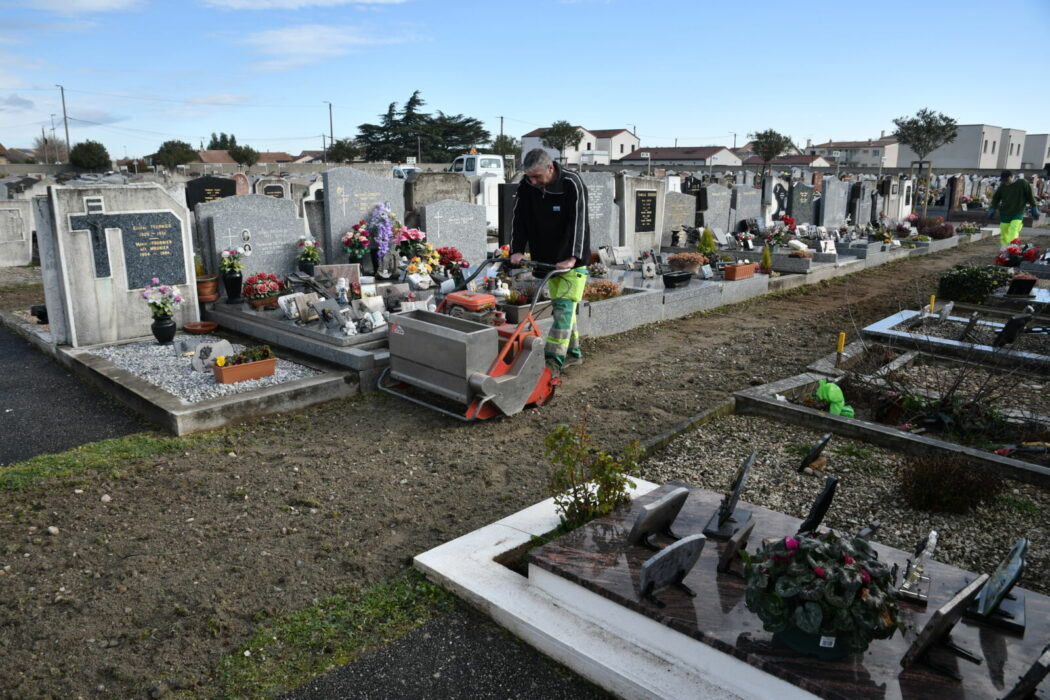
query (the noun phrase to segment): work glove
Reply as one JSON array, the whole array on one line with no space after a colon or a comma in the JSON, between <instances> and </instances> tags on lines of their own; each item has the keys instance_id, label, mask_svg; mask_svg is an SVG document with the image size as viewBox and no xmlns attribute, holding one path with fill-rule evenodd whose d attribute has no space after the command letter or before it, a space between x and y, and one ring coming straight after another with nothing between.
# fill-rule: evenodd
<instances>
[{"instance_id":1,"label":"work glove","mask_svg":"<svg viewBox=\"0 0 1050 700\"><path fill-rule=\"evenodd\" d=\"M1030 211L1031 214L1034 219L1038 219L1040 215L1040 211L1038 207L1036 206L1031 206Z\"/></svg>"}]
</instances>

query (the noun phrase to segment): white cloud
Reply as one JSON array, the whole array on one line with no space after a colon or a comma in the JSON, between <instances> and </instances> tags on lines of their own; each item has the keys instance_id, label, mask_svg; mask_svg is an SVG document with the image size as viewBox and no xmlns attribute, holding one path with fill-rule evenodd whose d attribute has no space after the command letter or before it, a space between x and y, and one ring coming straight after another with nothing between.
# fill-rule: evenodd
<instances>
[{"instance_id":1,"label":"white cloud","mask_svg":"<svg viewBox=\"0 0 1050 700\"><path fill-rule=\"evenodd\" d=\"M36 105L30 100L13 94L7 97L0 97L0 112L16 112L30 110Z\"/></svg>"},{"instance_id":2,"label":"white cloud","mask_svg":"<svg viewBox=\"0 0 1050 700\"><path fill-rule=\"evenodd\" d=\"M140 4L141 0L31 0L29 5L36 9L66 14L73 14L116 11L128 9Z\"/></svg>"},{"instance_id":3,"label":"white cloud","mask_svg":"<svg viewBox=\"0 0 1050 700\"><path fill-rule=\"evenodd\" d=\"M324 25L301 25L259 32L248 37L243 43L253 47L260 53L271 57L256 65L258 69L266 71L287 70L297 68L338 55L345 55L370 46L396 44L407 40L385 36L381 38L352 27Z\"/></svg>"},{"instance_id":4,"label":"white cloud","mask_svg":"<svg viewBox=\"0 0 1050 700\"><path fill-rule=\"evenodd\" d=\"M385 5L402 4L408 0L206 0L209 5L230 9L243 10L298 9L313 7L330 7L346 5Z\"/></svg>"}]
</instances>

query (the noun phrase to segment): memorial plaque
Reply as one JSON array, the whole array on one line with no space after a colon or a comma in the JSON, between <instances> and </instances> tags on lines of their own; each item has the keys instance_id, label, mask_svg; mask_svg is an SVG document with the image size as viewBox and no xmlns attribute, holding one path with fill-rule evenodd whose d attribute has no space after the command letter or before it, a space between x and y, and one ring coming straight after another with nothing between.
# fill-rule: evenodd
<instances>
[{"instance_id":1,"label":"memorial plaque","mask_svg":"<svg viewBox=\"0 0 1050 700\"><path fill-rule=\"evenodd\" d=\"M807 453L803 458L798 469L799 474L803 472L817 461L821 456L823 451L832 437L832 433L826 433Z\"/></svg>"},{"instance_id":2,"label":"memorial plaque","mask_svg":"<svg viewBox=\"0 0 1050 700\"><path fill-rule=\"evenodd\" d=\"M752 517L750 511L737 508L737 504L741 495L750 469L754 463L757 453L753 450L739 468L729 491L723 499L719 508L704 528L704 534L710 537L725 539L730 537L746 522Z\"/></svg>"},{"instance_id":3,"label":"memorial plaque","mask_svg":"<svg viewBox=\"0 0 1050 700\"><path fill-rule=\"evenodd\" d=\"M1007 694L1003 696L1002 700L1024 700L1035 697L1036 690L1050 670L1050 645L1048 645L1040 656L1024 674Z\"/></svg>"},{"instance_id":4,"label":"memorial plaque","mask_svg":"<svg viewBox=\"0 0 1050 700\"><path fill-rule=\"evenodd\" d=\"M127 290L142 289L155 277L167 284L181 285L186 283L182 225L181 221L173 212L149 212L108 214L103 212L69 216L70 231L90 231L95 263L96 278L111 277L110 261L105 231L109 229L120 229L127 279Z\"/></svg>"},{"instance_id":5,"label":"memorial plaque","mask_svg":"<svg viewBox=\"0 0 1050 700\"><path fill-rule=\"evenodd\" d=\"M277 198L284 198L284 194L285 188L279 185L265 185L262 189L262 194Z\"/></svg>"},{"instance_id":6,"label":"memorial plaque","mask_svg":"<svg viewBox=\"0 0 1050 700\"><path fill-rule=\"evenodd\" d=\"M815 195L813 187L799 182L795 182L791 185L788 203L788 214L794 218L797 225L810 224L815 222L814 211Z\"/></svg>"},{"instance_id":7,"label":"memorial plaque","mask_svg":"<svg viewBox=\"0 0 1050 700\"><path fill-rule=\"evenodd\" d=\"M591 250L604 246L614 246L620 243L619 220L619 206L616 202L616 191L615 174L606 172L584 172L579 174L587 190L588 200L588 219L591 231Z\"/></svg>"},{"instance_id":8,"label":"memorial plaque","mask_svg":"<svg viewBox=\"0 0 1050 700\"><path fill-rule=\"evenodd\" d=\"M828 476L826 479L824 488L813 504L807 517L800 526L798 532L816 532L831 505L838 482L837 478Z\"/></svg>"},{"instance_id":9,"label":"memorial plaque","mask_svg":"<svg viewBox=\"0 0 1050 700\"><path fill-rule=\"evenodd\" d=\"M643 233L651 232L655 232L656 218L656 204L657 192L649 190L640 190L635 192L635 231Z\"/></svg>"},{"instance_id":10,"label":"memorial plaque","mask_svg":"<svg viewBox=\"0 0 1050 700\"><path fill-rule=\"evenodd\" d=\"M186 198L187 206L192 210L197 204L236 195L237 191L237 183L234 179L211 176L205 176L190 180L186 184Z\"/></svg>"},{"instance_id":11,"label":"memorial plaque","mask_svg":"<svg viewBox=\"0 0 1050 700\"><path fill-rule=\"evenodd\" d=\"M740 553L745 550L749 537L755 526L755 522L752 518L747 525L741 528L730 537L719 556L719 562L715 570L721 573L733 573L734 569L733 565L740 557Z\"/></svg>"},{"instance_id":12,"label":"memorial plaque","mask_svg":"<svg viewBox=\"0 0 1050 700\"><path fill-rule=\"evenodd\" d=\"M203 372L209 372L217 357L222 356L230 356L234 354L233 346L226 340L220 340L213 343L202 343L197 346L191 361L191 365L194 371Z\"/></svg>"},{"instance_id":13,"label":"memorial plaque","mask_svg":"<svg viewBox=\"0 0 1050 700\"><path fill-rule=\"evenodd\" d=\"M695 593L684 585L683 581L699 559L706 541L703 535L695 534L684 538L665 548L643 563L640 568L639 587L641 596L660 607L665 605L652 596L655 591L670 586L676 586L691 597L695 597Z\"/></svg>"},{"instance_id":14,"label":"memorial plaque","mask_svg":"<svg viewBox=\"0 0 1050 700\"><path fill-rule=\"evenodd\" d=\"M940 645L975 663L980 663L980 658L953 645L950 641L950 632L961 617L964 611L978 594L989 578L988 574L983 574L965 587L933 614L900 661L901 666L907 668L919 660L923 660L934 669L960 680L959 674L952 669L939 664L932 663L927 654L934 645Z\"/></svg>"},{"instance_id":15,"label":"memorial plaque","mask_svg":"<svg viewBox=\"0 0 1050 700\"><path fill-rule=\"evenodd\" d=\"M1026 626L1025 613L1025 600L1023 594L1012 595L1011 592L1026 567L1025 557L1029 544L1028 538L1019 538L1009 553L992 574L988 583L976 598L973 607L967 610L967 616L995 626L1001 627L1017 634L1023 634Z\"/></svg>"},{"instance_id":16,"label":"memorial plaque","mask_svg":"<svg viewBox=\"0 0 1050 700\"><path fill-rule=\"evenodd\" d=\"M689 493L688 489L684 487L679 487L658 500L642 507L627 537L628 543L655 548L648 538L654 534L661 534L674 539L678 539L671 530L671 526L681 510Z\"/></svg>"}]
</instances>

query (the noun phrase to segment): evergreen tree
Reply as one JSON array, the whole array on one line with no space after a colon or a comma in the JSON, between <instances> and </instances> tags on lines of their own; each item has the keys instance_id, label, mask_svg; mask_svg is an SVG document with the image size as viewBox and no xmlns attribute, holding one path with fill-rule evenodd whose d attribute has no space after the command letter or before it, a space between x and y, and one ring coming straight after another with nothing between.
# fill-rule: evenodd
<instances>
[{"instance_id":1,"label":"evergreen tree","mask_svg":"<svg viewBox=\"0 0 1050 700\"><path fill-rule=\"evenodd\" d=\"M582 139L582 132L567 121L562 120L553 122L551 126L543 134L541 141L545 147L554 149L559 151L562 161L564 162L564 152L566 148L571 147L576 148Z\"/></svg>"},{"instance_id":2,"label":"evergreen tree","mask_svg":"<svg viewBox=\"0 0 1050 700\"><path fill-rule=\"evenodd\" d=\"M110 157L105 147L99 142L89 140L76 144L70 152L70 161L72 165L81 168L88 168L92 169L97 168L109 167L111 163Z\"/></svg>"},{"instance_id":3,"label":"evergreen tree","mask_svg":"<svg viewBox=\"0 0 1050 700\"><path fill-rule=\"evenodd\" d=\"M198 156L196 151L187 142L176 140L170 140L163 143L158 150L151 158L154 164L171 168L194 161Z\"/></svg>"}]
</instances>

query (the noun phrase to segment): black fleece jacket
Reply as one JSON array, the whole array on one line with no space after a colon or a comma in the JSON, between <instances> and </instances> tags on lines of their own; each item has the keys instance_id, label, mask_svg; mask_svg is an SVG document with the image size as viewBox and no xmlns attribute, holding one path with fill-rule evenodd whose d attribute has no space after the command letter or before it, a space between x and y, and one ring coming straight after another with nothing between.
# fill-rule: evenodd
<instances>
[{"instance_id":1,"label":"black fleece jacket","mask_svg":"<svg viewBox=\"0 0 1050 700\"><path fill-rule=\"evenodd\" d=\"M524 176L518 186L514 207L511 232L511 253L525 253L527 248L533 260L550 264L555 264L571 257L576 257L576 266L587 266L590 256L590 232L588 214L587 190L578 173L565 170L555 162L556 177L548 188L536 188Z\"/></svg>"}]
</instances>

